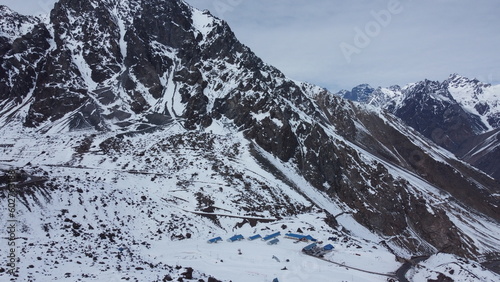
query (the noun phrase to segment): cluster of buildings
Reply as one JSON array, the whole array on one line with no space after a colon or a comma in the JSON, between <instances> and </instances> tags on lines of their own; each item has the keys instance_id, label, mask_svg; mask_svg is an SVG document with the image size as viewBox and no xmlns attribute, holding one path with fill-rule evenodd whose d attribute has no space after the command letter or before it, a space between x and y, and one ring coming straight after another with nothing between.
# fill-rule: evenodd
<instances>
[{"instance_id":1,"label":"cluster of buildings","mask_svg":"<svg viewBox=\"0 0 500 282\"><path fill-rule=\"evenodd\" d=\"M327 253L333 251L334 247L331 243L324 246L320 246L321 242L309 235L305 235L290 233L286 233L284 236L285 238L295 240L298 242L314 242L302 249L302 252L306 254L319 257L323 257ZM259 239L266 241L268 245L275 245L279 243L278 237L281 236L281 232L277 232L270 234L263 237L259 234L253 235L247 238L252 241ZM234 242L244 240L245 238L243 235L239 234L231 237L226 240L229 242ZM220 237L216 237L208 240L208 244L217 243L224 240Z\"/></svg>"},{"instance_id":2,"label":"cluster of buildings","mask_svg":"<svg viewBox=\"0 0 500 282\"><path fill-rule=\"evenodd\" d=\"M311 243L313 244L308 245L302 249L302 252L309 255L317 257L324 257L324 255L334 250L334 246L330 244L324 245L326 246L321 246L316 243Z\"/></svg>"},{"instance_id":3,"label":"cluster of buildings","mask_svg":"<svg viewBox=\"0 0 500 282\"><path fill-rule=\"evenodd\" d=\"M259 234L258 234L248 237L248 240L253 241L259 239L259 238L263 240L263 241L267 241L267 244L272 245L276 245L279 241L278 237L282 234L280 232L276 232L263 237ZM231 237L226 241L230 242L233 242L240 241L245 239L243 235L239 234L240 235L235 235ZM224 240L220 237L216 237L206 241L211 244L213 243L217 243Z\"/></svg>"}]
</instances>

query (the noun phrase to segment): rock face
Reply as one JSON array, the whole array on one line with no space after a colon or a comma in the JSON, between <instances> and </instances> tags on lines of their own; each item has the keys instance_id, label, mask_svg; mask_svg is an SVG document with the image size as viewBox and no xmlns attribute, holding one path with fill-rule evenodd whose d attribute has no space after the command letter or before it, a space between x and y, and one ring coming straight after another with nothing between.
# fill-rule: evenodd
<instances>
[{"instance_id":1,"label":"rock face","mask_svg":"<svg viewBox=\"0 0 500 282\"><path fill-rule=\"evenodd\" d=\"M343 96L345 98L353 101L368 102L370 101L370 98L375 90L374 88L367 84L362 84L355 87L350 91L345 92Z\"/></svg>"},{"instance_id":2,"label":"rock face","mask_svg":"<svg viewBox=\"0 0 500 282\"><path fill-rule=\"evenodd\" d=\"M468 257L477 257L483 249L499 248L495 246L479 247L455 222L464 222L473 225L472 214L479 213L497 223L500 218L499 199L491 195L500 192L499 184L431 144L392 116L337 97L321 88L289 80L278 70L264 63L247 47L239 43L227 24L178 0L132 0L124 1L102 0L60 0L46 22L14 15L8 19L16 24L31 26L24 32L13 31L0 38L2 52L0 116L1 124L20 124L47 135L79 130L133 134L151 129L168 131L168 124L182 124L186 134L201 131L210 131L216 124L230 127L233 134L241 134L255 146L254 157L262 159L277 158L264 164L277 178L294 172L302 177L316 189L345 206L361 224L386 239L388 244L415 254L429 254L442 251ZM465 140L486 129L485 125L455 105L451 96L437 83L426 81L406 89L408 97L418 97L422 103L414 104L410 98L393 109L396 115L414 121L413 127L427 137L441 138L443 147L456 150ZM447 125L439 135L421 119L431 116L434 127ZM353 96L364 97L372 90L364 85ZM466 205L472 212L465 215L460 205ZM124 144L117 138L113 144L119 147ZM437 111L426 112L429 106ZM447 196L461 204L448 201ZM299 191L304 188L292 184Z\"/></svg>"},{"instance_id":3,"label":"rock face","mask_svg":"<svg viewBox=\"0 0 500 282\"><path fill-rule=\"evenodd\" d=\"M496 129L479 135L471 137L464 142L457 151L455 154L465 161L482 170L496 179L500 179L500 170L498 167L498 161L500 157L500 138L499 133L500 129Z\"/></svg>"},{"instance_id":4,"label":"rock face","mask_svg":"<svg viewBox=\"0 0 500 282\"><path fill-rule=\"evenodd\" d=\"M498 167L497 148L500 144L491 139L486 143L480 143L486 138L480 136L491 136L492 132L499 128L499 122L500 112L498 95L500 91L500 87L482 83L476 79L470 79L454 74L443 82L431 81L427 80L401 87L395 86L375 89L365 84L359 86L350 91L343 91L337 94L351 100L370 104L387 110L403 120L408 125L440 146L453 153L458 157L498 179L500 171L492 166ZM356 95L361 87L366 90L363 95ZM479 156L473 151L482 152Z\"/></svg>"},{"instance_id":5,"label":"rock face","mask_svg":"<svg viewBox=\"0 0 500 282\"><path fill-rule=\"evenodd\" d=\"M462 143L467 139L487 129L479 117L465 111L455 100L446 87L442 87L441 83L427 80L416 84L405 92L405 99L401 105L394 111L395 115L406 121L407 124L444 148L454 153Z\"/></svg>"}]
</instances>

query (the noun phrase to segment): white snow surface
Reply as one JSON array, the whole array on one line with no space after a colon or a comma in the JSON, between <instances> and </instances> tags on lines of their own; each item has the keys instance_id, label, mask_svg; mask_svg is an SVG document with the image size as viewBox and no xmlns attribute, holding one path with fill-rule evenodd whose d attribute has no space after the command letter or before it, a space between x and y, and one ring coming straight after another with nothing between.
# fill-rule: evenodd
<instances>
[{"instance_id":1,"label":"white snow surface","mask_svg":"<svg viewBox=\"0 0 500 282\"><path fill-rule=\"evenodd\" d=\"M193 8L192 11L192 16L193 24L197 31L200 32L203 37L204 41L208 35L212 30L214 26L214 18L207 12L209 11L202 11Z\"/></svg>"},{"instance_id":2,"label":"white snow surface","mask_svg":"<svg viewBox=\"0 0 500 282\"><path fill-rule=\"evenodd\" d=\"M454 281L469 282L483 281L486 282L494 282L499 280L500 276L492 276L489 272L484 270L480 265L452 255L442 253L433 256L427 260L419 264L419 266L409 271L407 278L411 281L427 281L431 279L437 279L441 272Z\"/></svg>"},{"instance_id":3,"label":"white snow surface","mask_svg":"<svg viewBox=\"0 0 500 282\"><path fill-rule=\"evenodd\" d=\"M454 75L449 78L454 80L449 84L448 89L450 93L457 102L467 111L480 117L485 125L489 128L487 129L491 131L494 127L489 123L488 118L500 115L500 85L493 85L485 84L456 75ZM488 109L483 112L478 112L478 106L482 105L487 105Z\"/></svg>"},{"instance_id":4,"label":"white snow surface","mask_svg":"<svg viewBox=\"0 0 500 282\"><path fill-rule=\"evenodd\" d=\"M235 234L242 234L247 237L256 233L263 235L275 232L296 232L298 228L318 239L325 240L332 236L339 238L335 251L328 258L336 262L359 268L386 273L394 272L400 265L388 250L374 243L351 237L327 226L323 221L325 214L318 208L307 208L307 212L277 220L268 210L257 209L250 214L241 207L275 201L287 205L312 207L312 203L286 184L278 180L260 166L246 150L242 150L227 163L235 173L241 173L245 176L240 180L230 180L212 171L219 157L206 154L201 147L173 146L161 139L167 137L163 132L147 138L143 136L126 138L124 142L133 144L128 154L112 155L103 154L95 145L112 135L96 135L90 154L79 157L72 148L92 132L83 132L47 135L44 139L29 130L22 135L4 134L1 143L15 144L11 151L4 150L0 163L2 168L26 166L50 171L54 181L62 187L47 193L40 191L38 195L25 199L30 209L21 202L17 205L18 236L26 239L18 241L19 266L21 278L42 277L52 280L74 281L78 277L119 280L124 277L135 277L142 281L155 281L163 278L162 273L166 273L166 265L191 267L225 281L268 281L275 277L300 281L327 281L332 274L344 280L354 276L361 281L385 281L384 276L369 274L303 255L300 251L304 243L294 244L292 240L281 237L279 245L269 246L261 240L230 243L225 241L214 245L206 244L207 240L218 235L226 239ZM213 200L217 210L214 214L221 214L217 224L197 213L205 208L194 197L200 191ZM226 155L235 146L249 146L239 138L222 135L216 138L221 156ZM239 227L234 227L244 219L239 217L271 219L269 223L262 222L252 226L247 223ZM245 199L245 183L251 184L260 202ZM116 234L113 240L99 239L100 234ZM137 159L144 151L151 162ZM5 228L7 213L1 213L0 220ZM182 130L174 125L168 134L175 134ZM279 213L286 214L286 206L276 206ZM0 249L7 249L7 240L0 240ZM260 185L267 185L269 192L259 189ZM190 236L184 240L178 240L179 236ZM242 249L243 255L236 254L238 249ZM67 180L72 184L62 188ZM271 259L274 254L281 262ZM149 267L146 263L155 264L154 268ZM81 226L74 230L75 223ZM80 232L77 237L72 231Z\"/></svg>"}]
</instances>

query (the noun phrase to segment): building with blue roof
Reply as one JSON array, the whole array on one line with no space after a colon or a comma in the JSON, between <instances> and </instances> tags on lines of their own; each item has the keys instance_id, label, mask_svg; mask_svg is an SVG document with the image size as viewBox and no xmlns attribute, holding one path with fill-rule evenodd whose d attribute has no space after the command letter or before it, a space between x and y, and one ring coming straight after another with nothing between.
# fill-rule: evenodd
<instances>
[{"instance_id":1,"label":"building with blue roof","mask_svg":"<svg viewBox=\"0 0 500 282\"><path fill-rule=\"evenodd\" d=\"M235 235L228 239L229 243L230 242L240 241L244 239L245 238L241 235Z\"/></svg>"},{"instance_id":2,"label":"building with blue roof","mask_svg":"<svg viewBox=\"0 0 500 282\"><path fill-rule=\"evenodd\" d=\"M302 239L305 236L303 235L291 233L286 233L285 236L285 238L293 239L298 240Z\"/></svg>"},{"instance_id":3,"label":"building with blue roof","mask_svg":"<svg viewBox=\"0 0 500 282\"><path fill-rule=\"evenodd\" d=\"M258 235L254 235L248 238L248 240L252 241L257 239L262 238L260 234L256 234Z\"/></svg>"},{"instance_id":4,"label":"building with blue roof","mask_svg":"<svg viewBox=\"0 0 500 282\"><path fill-rule=\"evenodd\" d=\"M334 247L333 245L329 244L328 244L324 246L323 249L325 251L333 251Z\"/></svg>"},{"instance_id":5,"label":"building with blue roof","mask_svg":"<svg viewBox=\"0 0 500 282\"><path fill-rule=\"evenodd\" d=\"M317 246L317 244L315 243L311 243L313 244L308 245L301 250L304 252L310 252L315 250Z\"/></svg>"},{"instance_id":6,"label":"building with blue roof","mask_svg":"<svg viewBox=\"0 0 500 282\"><path fill-rule=\"evenodd\" d=\"M314 242L318 241L316 239L309 235L303 235L291 233L286 233L285 236L287 238L296 240L301 241L310 241Z\"/></svg>"},{"instance_id":7,"label":"building with blue roof","mask_svg":"<svg viewBox=\"0 0 500 282\"><path fill-rule=\"evenodd\" d=\"M311 241L315 242L318 240L309 235L306 236L303 238L306 239L309 241Z\"/></svg>"},{"instance_id":8,"label":"building with blue roof","mask_svg":"<svg viewBox=\"0 0 500 282\"><path fill-rule=\"evenodd\" d=\"M279 239L275 238L271 240L266 244L271 245L275 245L279 243Z\"/></svg>"},{"instance_id":9,"label":"building with blue roof","mask_svg":"<svg viewBox=\"0 0 500 282\"><path fill-rule=\"evenodd\" d=\"M215 238L208 240L208 243L213 244L211 243L216 243L223 240L222 239L221 237L215 237Z\"/></svg>"},{"instance_id":10,"label":"building with blue roof","mask_svg":"<svg viewBox=\"0 0 500 282\"><path fill-rule=\"evenodd\" d=\"M279 232L277 232L266 236L262 238L262 240L267 241L271 239L275 238L281 235L281 233Z\"/></svg>"}]
</instances>

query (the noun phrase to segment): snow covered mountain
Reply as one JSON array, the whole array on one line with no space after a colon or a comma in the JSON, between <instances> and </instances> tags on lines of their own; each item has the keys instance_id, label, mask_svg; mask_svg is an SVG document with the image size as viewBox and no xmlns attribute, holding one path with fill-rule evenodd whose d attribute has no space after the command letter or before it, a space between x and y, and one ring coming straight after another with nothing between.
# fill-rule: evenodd
<instances>
[{"instance_id":1,"label":"snow covered mountain","mask_svg":"<svg viewBox=\"0 0 500 282\"><path fill-rule=\"evenodd\" d=\"M330 281L333 276L341 280L385 281L389 279L429 279L498 280L498 275L483 267L496 270L500 247L499 183L429 141L389 113L342 99L319 87L286 78L279 70L262 62L250 49L239 42L226 23L179 0L60 0L47 18L29 18L1 7L0 62L0 167L5 176L0 179L1 194L0 221L6 231L10 223L17 227L0 241L0 249L5 250L13 243L14 263L7 253L2 258L1 276L8 277L12 264L22 280L62 280L211 281L271 281L276 277L283 281ZM219 236L226 239L235 234L269 234L279 231L305 233L324 241L331 239L337 249L322 260L301 253L302 246L282 237L278 245L270 246L261 241L225 242L210 246L206 240ZM422 255L420 266L406 272L403 261Z\"/></svg>"},{"instance_id":2,"label":"snow covered mountain","mask_svg":"<svg viewBox=\"0 0 500 282\"><path fill-rule=\"evenodd\" d=\"M447 86L450 93L457 102L467 111L481 117L483 123L487 128L489 130L500 127L500 85L492 85L480 82L476 79L469 79L453 73L444 83Z\"/></svg>"},{"instance_id":3,"label":"snow covered mountain","mask_svg":"<svg viewBox=\"0 0 500 282\"><path fill-rule=\"evenodd\" d=\"M500 85L494 86L480 82L476 79L469 79L453 73L447 80L440 82L427 80L408 85L404 87L394 86L387 88L380 87L376 89L364 83L350 91L342 91L336 94L348 99L368 104L388 110L401 119L407 124L437 144L455 154L461 159L484 171L497 179L500 178L500 165L498 156L500 152L500 142L492 136L500 126ZM364 89L363 95L358 95L359 89ZM483 142L485 138L489 138L487 142Z\"/></svg>"}]
</instances>

